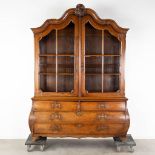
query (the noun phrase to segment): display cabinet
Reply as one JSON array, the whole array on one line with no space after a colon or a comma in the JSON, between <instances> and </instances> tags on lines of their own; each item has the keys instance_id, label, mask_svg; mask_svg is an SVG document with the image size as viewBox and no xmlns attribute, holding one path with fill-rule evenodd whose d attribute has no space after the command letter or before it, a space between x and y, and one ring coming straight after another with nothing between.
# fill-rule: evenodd
<instances>
[{"instance_id":1,"label":"display cabinet","mask_svg":"<svg viewBox=\"0 0 155 155\"><path fill-rule=\"evenodd\" d=\"M41 26L37 28L31 28L34 34L35 58L35 87L32 108L29 119L29 124L32 136L34 141L40 137L111 137L118 137L122 140L126 139L129 126L129 114L127 108L127 99L125 95L124 65L125 55L126 33L128 29L118 26L115 21L108 19L100 19L93 9L86 8L81 4L74 8L72 8L66 11L60 19L49 19Z\"/></svg>"}]
</instances>

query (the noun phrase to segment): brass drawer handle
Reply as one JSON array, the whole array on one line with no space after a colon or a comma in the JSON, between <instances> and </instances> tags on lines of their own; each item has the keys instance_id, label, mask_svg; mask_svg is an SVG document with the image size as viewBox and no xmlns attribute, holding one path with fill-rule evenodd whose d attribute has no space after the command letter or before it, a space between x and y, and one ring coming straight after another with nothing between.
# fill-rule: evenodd
<instances>
[{"instance_id":1,"label":"brass drawer handle","mask_svg":"<svg viewBox=\"0 0 155 155\"><path fill-rule=\"evenodd\" d=\"M105 120L107 116L104 114L99 114L98 116L97 114L97 119L100 120Z\"/></svg>"},{"instance_id":2,"label":"brass drawer handle","mask_svg":"<svg viewBox=\"0 0 155 155\"><path fill-rule=\"evenodd\" d=\"M52 113L51 117L50 115L50 120L52 120L57 119L62 120L62 115L58 113Z\"/></svg>"},{"instance_id":3,"label":"brass drawer handle","mask_svg":"<svg viewBox=\"0 0 155 155\"><path fill-rule=\"evenodd\" d=\"M52 102L52 109L61 109L61 104L55 101L56 102Z\"/></svg>"},{"instance_id":4,"label":"brass drawer handle","mask_svg":"<svg viewBox=\"0 0 155 155\"><path fill-rule=\"evenodd\" d=\"M52 131L54 131L58 132L62 130L62 127L59 125L53 125L51 128Z\"/></svg>"},{"instance_id":5,"label":"brass drawer handle","mask_svg":"<svg viewBox=\"0 0 155 155\"><path fill-rule=\"evenodd\" d=\"M105 109L106 107L105 103L99 103L98 108L101 109Z\"/></svg>"},{"instance_id":6,"label":"brass drawer handle","mask_svg":"<svg viewBox=\"0 0 155 155\"><path fill-rule=\"evenodd\" d=\"M108 127L104 125L98 125L96 128L97 131L103 131L108 129Z\"/></svg>"}]
</instances>

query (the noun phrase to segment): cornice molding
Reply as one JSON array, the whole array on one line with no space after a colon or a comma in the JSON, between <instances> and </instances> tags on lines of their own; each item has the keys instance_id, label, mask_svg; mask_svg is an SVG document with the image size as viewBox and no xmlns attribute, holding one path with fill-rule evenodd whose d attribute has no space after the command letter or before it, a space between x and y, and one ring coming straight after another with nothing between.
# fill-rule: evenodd
<instances>
[{"instance_id":1,"label":"cornice molding","mask_svg":"<svg viewBox=\"0 0 155 155\"><path fill-rule=\"evenodd\" d=\"M49 25L54 24L60 24L64 22L69 16L74 15L79 17L80 18L84 16L89 15L98 23L104 25L111 25L115 31L118 31L116 32L126 34L126 32L130 29L126 28L123 28L118 25L114 20L110 19L101 19L94 10L93 10L89 8L84 8L86 7L82 4L79 4L75 7L77 8L73 8L69 9L66 11L65 12L61 18L57 19L49 19L44 22L40 27L35 28L31 28L31 30L32 30L34 34L43 32Z\"/></svg>"}]
</instances>

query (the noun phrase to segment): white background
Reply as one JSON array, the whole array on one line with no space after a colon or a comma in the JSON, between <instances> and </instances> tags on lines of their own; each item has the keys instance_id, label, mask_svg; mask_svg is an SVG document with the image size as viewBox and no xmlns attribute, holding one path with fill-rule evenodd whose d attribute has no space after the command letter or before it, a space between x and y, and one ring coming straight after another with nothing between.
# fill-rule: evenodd
<instances>
[{"instance_id":1,"label":"white background","mask_svg":"<svg viewBox=\"0 0 155 155\"><path fill-rule=\"evenodd\" d=\"M79 3L83 3L87 7L94 9L101 18L112 18L121 26L130 28L127 34L126 63L126 95L129 99L128 104L131 120L131 124L129 132L133 135L134 138L155 138L155 103L154 99L155 93L155 0L76 0L0 0L0 138L25 138L29 135L28 118L31 107L31 97L33 96L34 62L34 58L33 35L30 29L32 27L37 27L43 24L46 19L53 18L60 18L67 8L74 7Z\"/></svg>"}]
</instances>

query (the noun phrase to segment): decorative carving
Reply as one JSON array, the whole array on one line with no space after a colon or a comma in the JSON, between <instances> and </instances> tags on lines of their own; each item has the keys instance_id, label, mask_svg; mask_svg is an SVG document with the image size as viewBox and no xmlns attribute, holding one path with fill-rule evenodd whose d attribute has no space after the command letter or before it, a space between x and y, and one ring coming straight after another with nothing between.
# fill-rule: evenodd
<instances>
[{"instance_id":1,"label":"decorative carving","mask_svg":"<svg viewBox=\"0 0 155 155\"><path fill-rule=\"evenodd\" d=\"M75 15L79 16L80 17L84 16L86 11L85 10L85 6L82 4L78 4L76 7L75 11Z\"/></svg>"}]
</instances>

